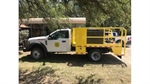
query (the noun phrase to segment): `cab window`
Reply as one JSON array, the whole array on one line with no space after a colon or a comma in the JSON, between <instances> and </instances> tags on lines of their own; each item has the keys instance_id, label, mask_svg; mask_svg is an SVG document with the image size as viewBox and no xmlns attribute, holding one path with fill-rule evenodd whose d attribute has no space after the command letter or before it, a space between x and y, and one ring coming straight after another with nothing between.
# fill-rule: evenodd
<instances>
[{"instance_id":1,"label":"cab window","mask_svg":"<svg viewBox=\"0 0 150 84\"><path fill-rule=\"evenodd\" d=\"M55 39L54 40L61 38L69 38L69 32L66 30L62 30L64 31L58 31L51 35L51 39Z\"/></svg>"}]
</instances>

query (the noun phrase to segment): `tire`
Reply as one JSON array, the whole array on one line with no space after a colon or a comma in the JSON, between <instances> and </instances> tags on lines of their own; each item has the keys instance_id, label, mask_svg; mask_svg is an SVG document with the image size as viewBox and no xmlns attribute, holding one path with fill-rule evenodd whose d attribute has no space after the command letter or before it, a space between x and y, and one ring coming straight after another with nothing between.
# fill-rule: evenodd
<instances>
[{"instance_id":1,"label":"tire","mask_svg":"<svg viewBox=\"0 0 150 84\"><path fill-rule=\"evenodd\" d=\"M90 60L95 62L100 61L100 60L102 56L102 54L100 50L98 49L93 49L95 50L91 50L88 55Z\"/></svg>"},{"instance_id":2,"label":"tire","mask_svg":"<svg viewBox=\"0 0 150 84\"><path fill-rule=\"evenodd\" d=\"M32 58L38 60L44 57L44 53L42 49L38 48L33 48L31 52L31 54Z\"/></svg>"},{"instance_id":3,"label":"tire","mask_svg":"<svg viewBox=\"0 0 150 84\"><path fill-rule=\"evenodd\" d=\"M121 43L121 40L117 40L116 43L119 44ZM122 47L124 47L124 41L122 41Z\"/></svg>"}]
</instances>

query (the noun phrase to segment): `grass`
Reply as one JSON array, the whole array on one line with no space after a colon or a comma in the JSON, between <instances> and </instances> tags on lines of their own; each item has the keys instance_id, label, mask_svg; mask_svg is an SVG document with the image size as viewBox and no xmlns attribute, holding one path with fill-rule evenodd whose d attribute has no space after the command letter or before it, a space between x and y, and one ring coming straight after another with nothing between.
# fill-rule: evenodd
<instances>
[{"instance_id":1,"label":"grass","mask_svg":"<svg viewBox=\"0 0 150 84\"><path fill-rule=\"evenodd\" d=\"M116 57L111 55L105 55L100 62L90 62L86 56L82 56L74 55L63 54L51 55L44 59L40 60L35 60L30 57L29 53L24 53L20 52L19 55L19 83L22 84L130 84L131 82L131 65L129 64L125 65L125 62L124 62Z\"/></svg>"}]
</instances>

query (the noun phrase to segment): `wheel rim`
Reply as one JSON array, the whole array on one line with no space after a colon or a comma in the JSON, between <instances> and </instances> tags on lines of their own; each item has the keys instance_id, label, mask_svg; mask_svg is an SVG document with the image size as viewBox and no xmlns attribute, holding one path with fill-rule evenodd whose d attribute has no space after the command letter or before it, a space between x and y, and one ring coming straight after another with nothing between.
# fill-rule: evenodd
<instances>
[{"instance_id":1,"label":"wheel rim","mask_svg":"<svg viewBox=\"0 0 150 84\"><path fill-rule=\"evenodd\" d=\"M91 54L91 58L95 61L98 61L101 57L100 53L98 52L94 52Z\"/></svg>"},{"instance_id":2,"label":"wheel rim","mask_svg":"<svg viewBox=\"0 0 150 84\"><path fill-rule=\"evenodd\" d=\"M39 51L38 50L34 50L32 54L32 56L36 59L38 59L40 56L41 55Z\"/></svg>"}]
</instances>

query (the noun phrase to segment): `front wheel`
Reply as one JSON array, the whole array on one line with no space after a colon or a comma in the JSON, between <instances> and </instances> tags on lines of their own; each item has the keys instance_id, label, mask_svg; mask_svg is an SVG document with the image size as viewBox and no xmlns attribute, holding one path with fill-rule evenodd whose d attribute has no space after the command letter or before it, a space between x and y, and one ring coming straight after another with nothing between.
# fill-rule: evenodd
<instances>
[{"instance_id":1,"label":"front wheel","mask_svg":"<svg viewBox=\"0 0 150 84\"><path fill-rule=\"evenodd\" d=\"M33 48L31 52L32 59L33 58L37 60L40 59L44 57L44 51L43 53L42 49L38 48Z\"/></svg>"},{"instance_id":2,"label":"front wheel","mask_svg":"<svg viewBox=\"0 0 150 84\"><path fill-rule=\"evenodd\" d=\"M100 50L98 49L93 49L95 50L91 50L88 55L90 59L90 60L95 62L100 61L100 60L102 56L102 54Z\"/></svg>"}]
</instances>

